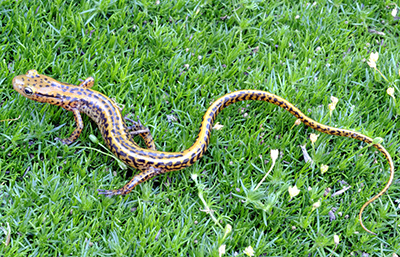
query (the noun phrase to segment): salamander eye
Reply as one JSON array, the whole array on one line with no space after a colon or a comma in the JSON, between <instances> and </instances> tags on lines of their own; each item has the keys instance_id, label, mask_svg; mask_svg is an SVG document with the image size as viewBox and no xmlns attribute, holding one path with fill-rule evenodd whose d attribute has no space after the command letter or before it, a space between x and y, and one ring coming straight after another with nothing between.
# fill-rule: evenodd
<instances>
[{"instance_id":1,"label":"salamander eye","mask_svg":"<svg viewBox=\"0 0 400 257\"><path fill-rule=\"evenodd\" d=\"M24 92L27 96L31 96L33 94L33 90L29 87L25 87Z\"/></svg>"}]
</instances>

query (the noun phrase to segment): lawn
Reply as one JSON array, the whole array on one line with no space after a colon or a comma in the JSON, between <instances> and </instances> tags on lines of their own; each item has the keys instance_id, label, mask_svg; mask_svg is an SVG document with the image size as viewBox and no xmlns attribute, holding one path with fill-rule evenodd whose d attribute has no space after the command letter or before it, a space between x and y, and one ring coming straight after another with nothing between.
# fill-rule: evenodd
<instances>
[{"instance_id":1,"label":"lawn","mask_svg":"<svg viewBox=\"0 0 400 257\"><path fill-rule=\"evenodd\" d=\"M33 69L61 81L76 84L92 75L96 80L94 88L124 106L123 115L139 116L142 123L150 129L159 151L181 151L193 145L204 113L212 102L224 94L240 89L265 90L285 98L318 122L360 132L372 138L380 137L394 160L396 170L400 165L400 118L399 21L392 9L400 10L390 1L366 1L338 0L309 2L244 0L238 1L133 1L128 0L88 1L28 1L2 0L0 4L0 197L0 256L248 256L253 248L255 256L400 256L400 181L397 173L389 191L368 207L363 214L364 224L378 236L365 233L358 220L358 212L363 204L382 189L389 178L389 167L383 155L375 149L357 140L322 134L303 125L294 125L296 118L280 107L264 102L239 102L222 111L216 120L224 127L212 131L210 144L205 156L189 168L161 175L137 187L128 196L107 198L97 194L97 189L116 189L122 187L138 170L122 169L115 159L88 136L93 135L104 145L97 125L84 115L85 128L78 141L70 146L63 145L55 139L68 137L76 127L72 114L61 108L28 100L13 90L11 83L13 77ZM254 189L272 166L271 149L279 149L279 155L275 165L259 188ZM370 54L379 53L376 70L368 65ZM300 145L304 145L313 162L306 163ZM301 191L290 200L289 188L295 186ZM331 96L338 98L336 108L330 113ZM311 133L320 135L314 144L310 139ZM394 88L394 98L387 93L388 88ZM325 172L320 171L324 164L330 168ZM143 146L143 140L138 137L137 142Z\"/></svg>"}]
</instances>

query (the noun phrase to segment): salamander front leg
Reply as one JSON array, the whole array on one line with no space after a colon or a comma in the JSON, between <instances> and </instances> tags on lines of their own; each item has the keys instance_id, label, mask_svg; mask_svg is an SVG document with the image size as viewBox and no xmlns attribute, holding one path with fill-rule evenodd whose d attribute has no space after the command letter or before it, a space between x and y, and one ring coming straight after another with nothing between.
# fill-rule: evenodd
<instances>
[{"instance_id":1,"label":"salamander front leg","mask_svg":"<svg viewBox=\"0 0 400 257\"><path fill-rule=\"evenodd\" d=\"M61 140L62 143L68 145L76 141L80 135L82 131L84 126L80 112L76 109L72 109L71 111L73 112L75 121L77 125L77 127L73 132L70 137Z\"/></svg>"},{"instance_id":2,"label":"salamander front leg","mask_svg":"<svg viewBox=\"0 0 400 257\"><path fill-rule=\"evenodd\" d=\"M97 189L99 194L101 194L105 195L109 197L116 195L125 195L131 192L133 189L135 187L141 183L146 181L155 176L161 173L163 173L161 169L156 168L152 167L150 167L146 170L141 172L133 177L126 185L121 188L117 190L109 190Z\"/></svg>"},{"instance_id":3,"label":"salamander front leg","mask_svg":"<svg viewBox=\"0 0 400 257\"><path fill-rule=\"evenodd\" d=\"M128 127L129 130L133 130L129 133L132 135L137 135L141 136L144 140L147 147L152 150L156 150L156 146L155 145L154 140L149 129L141 124L139 117L137 122L128 118L124 117L124 119L132 123L133 125Z\"/></svg>"}]
</instances>

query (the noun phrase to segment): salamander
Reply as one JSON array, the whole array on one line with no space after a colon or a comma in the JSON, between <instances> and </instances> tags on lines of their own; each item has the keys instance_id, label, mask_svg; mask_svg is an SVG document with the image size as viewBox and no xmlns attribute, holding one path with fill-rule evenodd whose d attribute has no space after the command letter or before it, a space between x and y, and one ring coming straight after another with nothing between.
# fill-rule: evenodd
<instances>
[{"instance_id":1,"label":"salamander","mask_svg":"<svg viewBox=\"0 0 400 257\"><path fill-rule=\"evenodd\" d=\"M132 191L134 187L143 182L160 174L183 169L195 163L205 152L209 144L212 127L218 113L223 109L233 103L246 100L265 101L276 105L289 112L306 125L320 132L331 135L353 138L372 145L384 155L390 165L390 176L386 185L380 192L365 203L360 210L359 217L361 225L367 232L374 234L364 226L362 220L362 213L367 206L387 191L394 179L394 165L391 157L387 150L380 144L374 143L372 139L358 132L332 127L319 123L308 117L291 103L281 97L265 91L255 90L241 90L229 93L219 98L208 108L203 117L197 138L191 147L181 152L171 152L157 151L150 131L138 121L131 127L127 126L116 103L108 97L101 93L92 89L95 80L90 76L78 85L60 82L50 77L40 74L35 70L30 70L24 75L20 75L13 78L12 83L15 90L28 99L44 103L48 103L59 106L73 113L77 126L69 137L61 141L65 144L70 144L76 141L81 133L84 125L82 120L81 113L88 115L98 126L106 144L116 156L128 165L141 171L120 189L114 190L108 190L98 189L99 194L110 196L127 194ZM132 134L137 134L144 138L147 149L140 147L133 139Z\"/></svg>"}]
</instances>

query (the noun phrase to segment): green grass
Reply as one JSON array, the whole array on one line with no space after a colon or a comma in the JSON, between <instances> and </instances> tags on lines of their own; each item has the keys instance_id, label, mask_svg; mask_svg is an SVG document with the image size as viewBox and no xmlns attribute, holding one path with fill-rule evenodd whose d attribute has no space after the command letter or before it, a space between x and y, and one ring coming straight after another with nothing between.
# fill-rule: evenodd
<instances>
[{"instance_id":1,"label":"green grass","mask_svg":"<svg viewBox=\"0 0 400 257\"><path fill-rule=\"evenodd\" d=\"M364 211L364 224L379 235L373 236L363 231L357 219L358 212L364 202L381 190L389 177L388 166L382 154L370 148L359 151L366 144L350 139L321 134L313 149L309 137L313 130L302 125L291 128L296 119L280 108L263 102L242 102L225 109L216 120L225 127L213 131L208 151L200 161L184 170L163 175L141 185L125 197L106 198L98 195L96 189L114 189L123 186L137 170L121 170L116 160L87 148L101 148L89 140L89 134L102 137L95 124L84 116L85 128L77 143L66 147L54 138L68 136L75 127L72 114L58 107L29 101L12 90L11 79L31 68L62 81L76 83L92 75L97 81L94 88L126 106L122 114L134 113L151 130L159 150L180 151L193 145L202 116L211 102L226 93L245 88L266 90L286 98L315 120L334 126L356 130L371 137L382 137L395 162L396 170L400 166L399 151L400 108L386 92L389 85L396 88L395 96L399 98L399 23L389 14L394 6L388 1L366 1L362 4L349 0L317 1L315 5L306 1L190 1L91 1L19 1L5 0L0 2L0 120L22 117L15 121L0 122L0 228L0 256L218 256L218 247L226 244L226 256L244 256L243 250L249 245L254 248L256 256L347 256L393 256L400 253L400 188L398 174L388 192ZM270 167L270 149L279 149L281 154L274 168L258 191L252 191ZM379 52L378 68L388 79L390 84L365 63L371 52ZM305 164L300 146L305 145L315 164ZM289 202L288 186L296 185L302 192ZM330 119L328 106L332 95L340 100ZM219 224L215 224L199 197L201 193ZM344 181L352 188L337 197L329 196L345 186ZM319 168L323 164L329 165L329 171L322 175ZM226 224L233 226L232 232L223 237ZM335 208L336 220L330 221L328 213ZM335 250L333 235L339 235L340 242ZM312 212L312 205L319 200L322 206ZM384 32L385 36L369 33L368 29ZM11 234L10 243L6 246L9 223ZM172 115L178 120L170 122L166 115ZM191 175L198 174L196 184Z\"/></svg>"}]
</instances>

